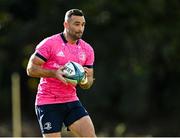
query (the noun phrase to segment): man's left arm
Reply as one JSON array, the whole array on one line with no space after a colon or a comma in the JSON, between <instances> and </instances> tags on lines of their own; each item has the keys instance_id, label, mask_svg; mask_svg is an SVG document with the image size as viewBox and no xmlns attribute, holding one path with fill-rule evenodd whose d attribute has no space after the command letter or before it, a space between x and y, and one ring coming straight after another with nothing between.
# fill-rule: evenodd
<instances>
[{"instance_id":1,"label":"man's left arm","mask_svg":"<svg viewBox=\"0 0 180 138\"><path fill-rule=\"evenodd\" d=\"M85 77L79 84L79 86L83 89L88 89L92 86L94 79L93 75L94 77L94 72L93 68L90 68L84 67L84 69L86 73Z\"/></svg>"}]
</instances>

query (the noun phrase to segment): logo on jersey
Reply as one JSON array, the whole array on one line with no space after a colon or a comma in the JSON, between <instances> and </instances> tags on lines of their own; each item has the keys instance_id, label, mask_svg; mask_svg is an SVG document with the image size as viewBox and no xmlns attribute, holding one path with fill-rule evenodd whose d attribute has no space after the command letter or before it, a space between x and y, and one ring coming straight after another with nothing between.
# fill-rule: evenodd
<instances>
[{"instance_id":1,"label":"logo on jersey","mask_svg":"<svg viewBox=\"0 0 180 138\"><path fill-rule=\"evenodd\" d=\"M62 52L64 51L61 51L57 53L56 56L65 57L64 53Z\"/></svg>"},{"instance_id":2,"label":"logo on jersey","mask_svg":"<svg viewBox=\"0 0 180 138\"><path fill-rule=\"evenodd\" d=\"M56 63L55 64L54 62L53 67L58 68L60 67L60 65Z\"/></svg>"},{"instance_id":3,"label":"logo on jersey","mask_svg":"<svg viewBox=\"0 0 180 138\"><path fill-rule=\"evenodd\" d=\"M52 129L51 123L50 122L46 122L44 125L44 129L48 130Z\"/></svg>"},{"instance_id":4,"label":"logo on jersey","mask_svg":"<svg viewBox=\"0 0 180 138\"><path fill-rule=\"evenodd\" d=\"M80 52L82 53L79 53L79 59L83 61L87 60L86 59L86 54L84 52Z\"/></svg>"}]
</instances>

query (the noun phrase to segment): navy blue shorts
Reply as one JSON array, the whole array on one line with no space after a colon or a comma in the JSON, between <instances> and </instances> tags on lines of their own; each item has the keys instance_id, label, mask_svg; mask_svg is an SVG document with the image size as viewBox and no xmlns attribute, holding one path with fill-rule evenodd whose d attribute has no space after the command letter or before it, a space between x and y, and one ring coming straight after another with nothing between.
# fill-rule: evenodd
<instances>
[{"instance_id":1,"label":"navy blue shorts","mask_svg":"<svg viewBox=\"0 0 180 138\"><path fill-rule=\"evenodd\" d=\"M72 102L56 104L40 105L36 105L35 108L36 113L40 127L41 131L41 133L45 134L46 133L60 132L62 128L63 124L68 127L70 125L77 120L84 116L88 115L88 113L85 109L80 102L81 101L76 101Z\"/></svg>"}]
</instances>

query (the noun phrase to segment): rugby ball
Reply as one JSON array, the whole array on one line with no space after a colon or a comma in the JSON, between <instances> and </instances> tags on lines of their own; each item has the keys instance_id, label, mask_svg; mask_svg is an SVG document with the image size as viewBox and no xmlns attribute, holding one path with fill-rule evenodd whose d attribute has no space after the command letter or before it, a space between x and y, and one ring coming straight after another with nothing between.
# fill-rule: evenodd
<instances>
[{"instance_id":1,"label":"rugby ball","mask_svg":"<svg viewBox=\"0 0 180 138\"><path fill-rule=\"evenodd\" d=\"M63 73L64 71L64 77L69 81L73 83L77 83L76 84L80 82L82 82L80 81L84 78L85 74L85 71L83 67L78 63L76 62L71 61L67 63L64 65Z\"/></svg>"}]
</instances>

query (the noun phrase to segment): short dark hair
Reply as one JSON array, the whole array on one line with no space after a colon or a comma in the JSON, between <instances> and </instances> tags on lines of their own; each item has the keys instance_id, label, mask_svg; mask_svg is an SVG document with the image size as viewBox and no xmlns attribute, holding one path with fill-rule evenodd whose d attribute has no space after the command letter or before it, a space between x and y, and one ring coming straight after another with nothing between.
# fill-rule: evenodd
<instances>
[{"instance_id":1,"label":"short dark hair","mask_svg":"<svg viewBox=\"0 0 180 138\"><path fill-rule=\"evenodd\" d=\"M65 21L66 21L70 18L72 18L70 17L74 15L77 16L84 16L84 12L83 14L82 10L76 9L70 9L72 10L68 10L65 15Z\"/></svg>"}]
</instances>

